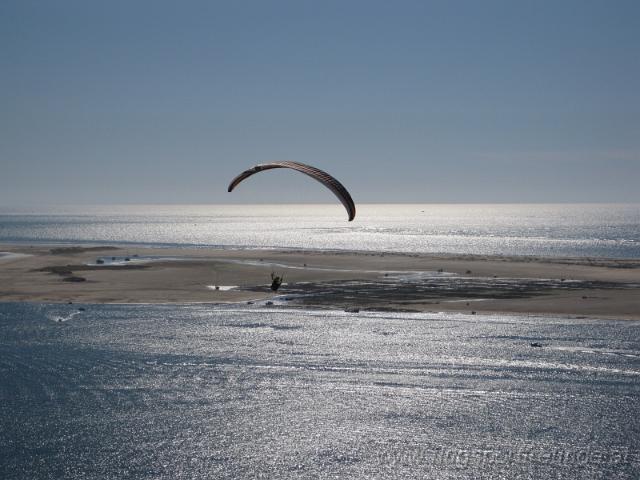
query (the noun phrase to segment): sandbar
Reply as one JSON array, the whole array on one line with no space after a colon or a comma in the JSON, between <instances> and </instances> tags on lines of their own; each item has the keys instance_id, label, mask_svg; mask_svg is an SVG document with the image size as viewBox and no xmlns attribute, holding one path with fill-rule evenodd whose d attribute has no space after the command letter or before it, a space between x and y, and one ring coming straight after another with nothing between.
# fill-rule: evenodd
<instances>
[{"instance_id":1,"label":"sandbar","mask_svg":"<svg viewBox=\"0 0 640 480\"><path fill-rule=\"evenodd\" d=\"M560 258L447 255L275 249L265 250L218 248L164 248L112 246L2 245L0 259L0 301L99 303L254 303L293 307L359 310L426 312L454 311L480 314L498 312L539 315L559 315L640 320L640 259ZM269 289L271 272L284 276L284 283L277 293Z\"/></svg>"}]
</instances>

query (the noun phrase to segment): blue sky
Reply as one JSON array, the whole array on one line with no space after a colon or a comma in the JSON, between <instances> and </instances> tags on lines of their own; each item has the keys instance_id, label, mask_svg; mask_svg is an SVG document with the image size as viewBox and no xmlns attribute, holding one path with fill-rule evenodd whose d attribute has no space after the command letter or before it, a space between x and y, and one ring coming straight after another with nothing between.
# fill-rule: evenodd
<instances>
[{"instance_id":1,"label":"blue sky","mask_svg":"<svg viewBox=\"0 0 640 480\"><path fill-rule=\"evenodd\" d=\"M127 2L3 0L0 9L0 205L83 203L183 203L334 202L332 194L305 177L292 172L272 171L256 176L229 195L225 186L238 171L268 160L292 160L313 164L339 177L359 202L640 202L640 1L279 1Z\"/></svg>"}]
</instances>

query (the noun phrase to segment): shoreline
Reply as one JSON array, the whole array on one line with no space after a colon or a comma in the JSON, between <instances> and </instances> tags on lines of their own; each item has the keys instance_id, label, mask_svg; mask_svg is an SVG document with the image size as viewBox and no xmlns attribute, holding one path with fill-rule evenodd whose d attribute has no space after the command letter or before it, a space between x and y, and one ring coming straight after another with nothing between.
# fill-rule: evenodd
<instances>
[{"instance_id":1,"label":"shoreline","mask_svg":"<svg viewBox=\"0 0 640 480\"><path fill-rule=\"evenodd\" d=\"M255 247L220 245L189 245L157 244L141 244L137 243L123 244L103 242L97 243L69 242L24 243L16 242L0 242L0 260L5 255L11 256L15 255L19 256L44 253L65 254L97 252L96 254L109 251L135 251L146 252L150 251L165 252L188 252L197 256L198 252L255 252L290 254L353 256L386 256L434 259L451 259L535 262L587 265L612 266L619 264L621 268L640 268L640 257L567 256L517 255L506 255L455 253L445 252L423 252L380 250L328 249L277 246L271 247Z\"/></svg>"},{"instance_id":2,"label":"shoreline","mask_svg":"<svg viewBox=\"0 0 640 480\"><path fill-rule=\"evenodd\" d=\"M640 259L613 259L586 257L548 257L397 253L388 252L279 249L234 249L226 247L170 247L89 245L73 244L0 244L0 252L23 255L0 256L0 302L151 304L187 304L191 303L236 304L273 301L292 307L373 311L491 313L504 313L640 320ZM285 276L285 282L275 295L269 288L271 271Z\"/></svg>"}]
</instances>

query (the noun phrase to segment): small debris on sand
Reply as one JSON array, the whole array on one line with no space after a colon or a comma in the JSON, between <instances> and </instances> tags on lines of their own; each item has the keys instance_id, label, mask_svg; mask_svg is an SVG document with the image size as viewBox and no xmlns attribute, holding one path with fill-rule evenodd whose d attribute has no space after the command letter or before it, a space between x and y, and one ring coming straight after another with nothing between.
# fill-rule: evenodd
<instances>
[{"instance_id":1,"label":"small debris on sand","mask_svg":"<svg viewBox=\"0 0 640 480\"><path fill-rule=\"evenodd\" d=\"M77 276L71 276L63 278L63 281L70 282L85 282L86 280L86 278Z\"/></svg>"}]
</instances>

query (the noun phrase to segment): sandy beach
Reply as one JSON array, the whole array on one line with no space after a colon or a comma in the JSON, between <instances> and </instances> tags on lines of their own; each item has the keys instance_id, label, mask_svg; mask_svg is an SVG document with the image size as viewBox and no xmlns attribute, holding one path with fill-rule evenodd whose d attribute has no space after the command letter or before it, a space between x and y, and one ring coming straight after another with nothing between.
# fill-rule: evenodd
<instances>
[{"instance_id":1,"label":"sandy beach","mask_svg":"<svg viewBox=\"0 0 640 480\"><path fill-rule=\"evenodd\" d=\"M273 302L278 305L359 310L436 312L455 311L472 313L505 312L629 319L640 319L640 261L635 260L432 255L329 251L246 250L195 248L88 247L4 245L0 251L0 302L19 301L94 303L191 303ZM284 283L276 294L269 289L271 272L284 276Z\"/></svg>"}]
</instances>

